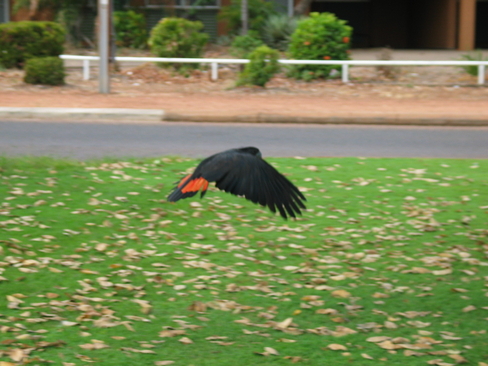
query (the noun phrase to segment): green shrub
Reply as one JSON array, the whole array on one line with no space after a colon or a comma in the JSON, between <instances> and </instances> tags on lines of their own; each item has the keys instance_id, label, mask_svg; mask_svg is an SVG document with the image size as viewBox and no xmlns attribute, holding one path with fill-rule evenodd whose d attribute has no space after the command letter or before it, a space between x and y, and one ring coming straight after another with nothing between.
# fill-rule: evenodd
<instances>
[{"instance_id":1,"label":"green shrub","mask_svg":"<svg viewBox=\"0 0 488 366\"><path fill-rule=\"evenodd\" d=\"M297 26L298 18L291 18L285 14L277 14L269 17L264 24L262 33L264 42L270 47L281 51L285 51L288 47L289 41L290 43L290 38Z\"/></svg>"},{"instance_id":2,"label":"green shrub","mask_svg":"<svg viewBox=\"0 0 488 366\"><path fill-rule=\"evenodd\" d=\"M148 34L146 27L146 21L144 15L130 10L128 11L114 11L114 22L116 34L116 41L118 46L134 48L147 48Z\"/></svg>"},{"instance_id":3,"label":"green shrub","mask_svg":"<svg viewBox=\"0 0 488 366\"><path fill-rule=\"evenodd\" d=\"M477 51L476 53L461 55L462 60L471 61L488 61L488 58L484 58L482 51ZM465 70L465 72L469 74L469 75L476 76L478 75L478 68L477 64L472 66L460 66L461 68Z\"/></svg>"},{"instance_id":4,"label":"green shrub","mask_svg":"<svg viewBox=\"0 0 488 366\"><path fill-rule=\"evenodd\" d=\"M309 17L299 21L296 30L292 35L288 51L290 58L306 60L345 60L349 59L348 51L350 47L350 39L352 32L352 28L346 24L346 21L338 19L334 14L328 13L310 13ZM300 79L309 80L320 78L327 78L334 69L340 71L340 65L294 65L290 70L290 76Z\"/></svg>"},{"instance_id":5,"label":"green shrub","mask_svg":"<svg viewBox=\"0 0 488 366\"><path fill-rule=\"evenodd\" d=\"M236 36L232 42L230 52L233 55L239 58L248 58L250 53L257 48L265 44L259 37L257 33L253 31L249 31L247 35Z\"/></svg>"},{"instance_id":6,"label":"green shrub","mask_svg":"<svg viewBox=\"0 0 488 366\"><path fill-rule=\"evenodd\" d=\"M209 37L207 34L201 32L203 25L200 21L192 21L181 18L171 17L164 18L151 30L151 34L148 42L152 52L159 57L192 58L198 58L202 57L204 48L208 41ZM198 64L174 64L173 66L178 69L185 69L198 67ZM161 64L162 67L169 64Z\"/></svg>"},{"instance_id":7,"label":"green shrub","mask_svg":"<svg viewBox=\"0 0 488 366\"><path fill-rule=\"evenodd\" d=\"M63 53L64 48L65 34L64 29L58 24L54 22L36 21L23 21L21 22L13 22L0 24L0 62L5 68L22 67L26 60L36 57L54 56L58 56Z\"/></svg>"},{"instance_id":8,"label":"green shrub","mask_svg":"<svg viewBox=\"0 0 488 366\"><path fill-rule=\"evenodd\" d=\"M273 2L264 0L248 0L249 30L253 30L261 33L264 25L269 16L276 14ZM241 19L241 0L231 0L231 4L227 6L222 7L218 15L218 19L226 23L230 34L238 34L240 31L242 26Z\"/></svg>"},{"instance_id":9,"label":"green shrub","mask_svg":"<svg viewBox=\"0 0 488 366\"><path fill-rule=\"evenodd\" d=\"M32 58L26 61L25 70L24 82L31 84L56 85L63 85L65 74L63 60L58 57L43 57L41 58Z\"/></svg>"},{"instance_id":10,"label":"green shrub","mask_svg":"<svg viewBox=\"0 0 488 366\"><path fill-rule=\"evenodd\" d=\"M239 75L239 79L237 83L238 86L243 85L255 85L264 87L267 82L281 69L278 60L280 55L278 51L270 48L267 46L263 45L251 52L249 56L250 62L246 64L244 71Z\"/></svg>"}]
</instances>

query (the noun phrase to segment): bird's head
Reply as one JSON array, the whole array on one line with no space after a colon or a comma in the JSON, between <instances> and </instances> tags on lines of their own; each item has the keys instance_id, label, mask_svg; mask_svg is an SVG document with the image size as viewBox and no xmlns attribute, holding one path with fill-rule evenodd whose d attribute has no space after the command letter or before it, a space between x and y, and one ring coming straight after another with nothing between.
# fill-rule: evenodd
<instances>
[{"instance_id":1,"label":"bird's head","mask_svg":"<svg viewBox=\"0 0 488 366\"><path fill-rule=\"evenodd\" d=\"M254 147L246 147L242 148L239 148L238 150L243 152L246 153L256 156L260 158L262 158L262 154L261 154L260 150Z\"/></svg>"}]
</instances>

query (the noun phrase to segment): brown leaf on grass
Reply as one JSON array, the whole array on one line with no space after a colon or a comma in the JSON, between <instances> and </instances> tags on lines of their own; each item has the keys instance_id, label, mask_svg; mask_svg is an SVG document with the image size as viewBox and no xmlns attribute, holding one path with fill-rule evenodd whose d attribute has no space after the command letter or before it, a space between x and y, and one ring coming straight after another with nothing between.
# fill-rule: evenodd
<instances>
[{"instance_id":1,"label":"brown leaf on grass","mask_svg":"<svg viewBox=\"0 0 488 366\"><path fill-rule=\"evenodd\" d=\"M366 359L372 360L375 359L371 356L365 353L361 353L361 356Z\"/></svg>"},{"instance_id":2,"label":"brown leaf on grass","mask_svg":"<svg viewBox=\"0 0 488 366\"><path fill-rule=\"evenodd\" d=\"M453 364L444 362L442 359L434 359L426 362L430 365L443 366L453 366Z\"/></svg>"},{"instance_id":3,"label":"brown leaf on grass","mask_svg":"<svg viewBox=\"0 0 488 366\"><path fill-rule=\"evenodd\" d=\"M156 361L154 362L155 366L165 366L170 365L176 362L174 361L166 360L168 361Z\"/></svg>"},{"instance_id":4,"label":"brown leaf on grass","mask_svg":"<svg viewBox=\"0 0 488 366\"><path fill-rule=\"evenodd\" d=\"M298 356L285 356L284 359L288 359L293 363L297 363L304 360L302 359L304 358L302 358Z\"/></svg>"},{"instance_id":5,"label":"brown leaf on grass","mask_svg":"<svg viewBox=\"0 0 488 366\"><path fill-rule=\"evenodd\" d=\"M266 350L264 351L272 355L279 355L279 352L273 348L269 347L265 347L264 349Z\"/></svg>"},{"instance_id":6,"label":"brown leaf on grass","mask_svg":"<svg viewBox=\"0 0 488 366\"><path fill-rule=\"evenodd\" d=\"M432 274L435 275L439 276L444 275L452 274L452 270L451 268L447 268L447 269L440 270L436 270L432 271Z\"/></svg>"},{"instance_id":7,"label":"brown leaf on grass","mask_svg":"<svg viewBox=\"0 0 488 366\"><path fill-rule=\"evenodd\" d=\"M284 329L288 328L291 324L293 320L293 318L288 318L283 321L278 323L276 323L276 327L279 328Z\"/></svg>"},{"instance_id":8,"label":"brown leaf on grass","mask_svg":"<svg viewBox=\"0 0 488 366\"><path fill-rule=\"evenodd\" d=\"M331 344L327 345L327 347L328 349L336 351L337 350L341 350L346 351L347 349L348 348L343 345L339 344Z\"/></svg>"},{"instance_id":9,"label":"brown leaf on grass","mask_svg":"<svg viewBox=\"0 0 488 366\"><path fill-rule=\"evenodd\" d=\"M88 343L80 345L78 346L81 348L87 350L96 350L100 349L109 348L109 346L103 341L93 339L92 342L93 343Z\"/></svg>"},{"instance_id":10,"label":"brown leaf on grass","mask_svg":"<svg viewBox=\"0 0 488 366\"><path fill-rule=\"evenodd\" d=\"M194 301L188 308L188 310L193 311L200 313L203 313L207 311L207 306L205 303L198 301Z\"/></svg>"},{"instance_id":11,"label":"brown leaf on grass","mask_svg":"<svg viewBox=\"0 0 488 366\"><path fill-rule=\"evenodd\" d=\"M315 311L316 314L329 315L337 315L339 312L335 309L327 308L329 309L319 309Z\"/></svg>"},{"instance_id":12,"label":"brown leaf on grass","mask_svg":"<svg viewBox=\"0 0 488 366\"><path fill-rule=\"evenodd\" d=\"M378 346L384 349L391 350L399 349L400 348L404 348L400 345L394 344L392 341L388 340L385 341L377 343Z\"/></svg>"},{"instance_id":13,"label":"brown leaf on grass","mask_svg":"<svg viewBox=\"0 0 488 366\"><path fill-rule=\"evenodd\" d=\"M408 350L404 350L403 354L408 357L409 356L420 356L425 355L425 353L413 351L414 350L410 350L406 349Z\"/></svg>"},{"instance_id":14,"label":"brown leaf on grass","mask_svg":"<svg viewBox=\"0 0 488 366\"><path fill-rule=\"evenodd\" d=\"M375 298L389 298L390 296L390 295L382 293L377 292L373 294L372 297Z\"/></svg>"},{"instance_id":15,"label":"brown leaf on grass","mask_svg":"<svg viewBox=\"0 0 488 366\"><path fill-rule=\"evenodd\" d=\"M187 331L183 330L164 330L159 333L160 338L161 337L175 337L181 335L185 335Z\"/></svg>"},{"instance_id":16,"label":"brown leaf on grass","mask_svg":"<svg viewBox=\"0 0 488 366\"><path fill-rule=\"evenodd\" d=\"M194 342L190 339L187 337L183 337L177 341L181 342L179 343L186 344L193 344Z\"/></svg>"},{"instance_id":17,"label":"brown leaf on grass","mask_svg":"<svg viewBox=\"0 0 488 366\"><path fill-rule=\"evenodd\" d=\"M14 361L17 362L21 362L24 358L28 356L29 352L25 352L28 350L23 350L19 348L9 350L6 354Z\"/></svg>"},{"instance_id":18,"label":"brown leaf on grass","mask_svg":"<svg viewBox=\"0 0 488 366\"><path fill-rule=\"evenodd\" d=\"M341 289L333 291L332 290L331 294L333 297L340 298L347 298L351 297L351 293L345 290Z\"/></svg>"},{"instance_id":19,"label":"brown leaf on grass","mask_svg":"<svg viewBox=\"0 0 488 366\"><path fill-rule=\"evenodd\" d=\"M376 343L383 342L391 339L391 337L385 336L376 336L374 337L370 337L366 339L366 341Z\"/></svg>"},{"instance_id":20,"label":"brown leaf on grass","mask_svg":"<svg viewBox=\"0 0 488 366\"><path fill-rule=\"evenodd\" d=\"M468 305L470 306L466 306L465 309L464 307L462 311L464 312L468 312L476 310L476 307L472 305Z\"/></svg>"},{"instance_id":21,"label":"brown leaf on grass","mask_svg":"<svg viewBox=\"0 0 488 366\"><path fill-rule=\"evenodd\" d=\"M456 354L454 354L447 356L449 357L456 361L457 365L458 364L468 363L469 361L467 359L460 355Z\"/></svg>"},{"instance_id":22,"label":"brown leaf on grass","mask_svg":"<svg viewBox=\"0 0 488 366\"><path fill-rule=\"evenodd\" d=\"M121 349L122 351L126 351L135 353L148 354L156 354L156 352L151 350L146 350L148 349L141 350L133 348L127 347L122 347Z\"/></svg>"},{"instance_id":23,"label":"brown leaf on grass","mask_svg":"<svg viewBox=\"0 0 488 366\"><path fill-rule=\"evenodd\" d=\"M147 300L133 299L132 301L140 305L141 307L141 312L146 315L151 313L153 308L151 304Z\"/></svg>"}]
</instances>

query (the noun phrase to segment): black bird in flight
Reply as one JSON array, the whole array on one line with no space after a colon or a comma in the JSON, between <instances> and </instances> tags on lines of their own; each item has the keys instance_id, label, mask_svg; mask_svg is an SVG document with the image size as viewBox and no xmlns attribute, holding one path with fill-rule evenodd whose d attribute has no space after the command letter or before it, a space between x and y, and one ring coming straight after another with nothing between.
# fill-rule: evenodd
<instances>
[{"instance_id":1,"label":"black bird in flight","mask_svg":"<svg viewBox=\"0 0 488 366\"><path fill-rule=\"evenodd\" d=\"M204 159L196 168L193 174L189 174L180 181L175 189L166 199L170 202L175 202L183 198L191 197L201 191L201 199L205 194L210 182L216 182L216 187L224 191L238 196L242 196L251 201L267 207L274 213L278 210L281 216L285 219L289 216L295 218L297 214L301 214L301 210L306 208L302 201L307 201L298 188L262 158L259 149L252 147L243 147L245 148L232 149L221 152Z\"/></svg>"}]
</instances>

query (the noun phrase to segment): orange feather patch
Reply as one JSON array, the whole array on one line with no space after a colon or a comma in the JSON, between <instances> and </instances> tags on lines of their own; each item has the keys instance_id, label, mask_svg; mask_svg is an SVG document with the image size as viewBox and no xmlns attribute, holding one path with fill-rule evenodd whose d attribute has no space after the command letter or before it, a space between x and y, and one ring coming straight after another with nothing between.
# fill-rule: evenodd
<instances>
[{"instance_id":1,"label":"orange feather patch","mask_svg":"<svg viewBox=\"0 0 488 366\"><path fill-rule=\"evenodd\" d=\"M178 187L181 187L191 176L191 174L188 175L181 180L178 185Z\"/></svg>"},{"instance_id":2,"label":"orange feather patch","mask_svg":"<svg viewBox=\"0 0 488 366\"><path fill-rule=\"evenodd\" d=\"M198 179L194 179L187 184L181 190L182 193L193 192L199 191L201 188L204 192L208 187L209 183L206 179L202 178L196 178ZM187 179L189 178L185 178L185 182Z\"/></svg>"}]
</instances>

